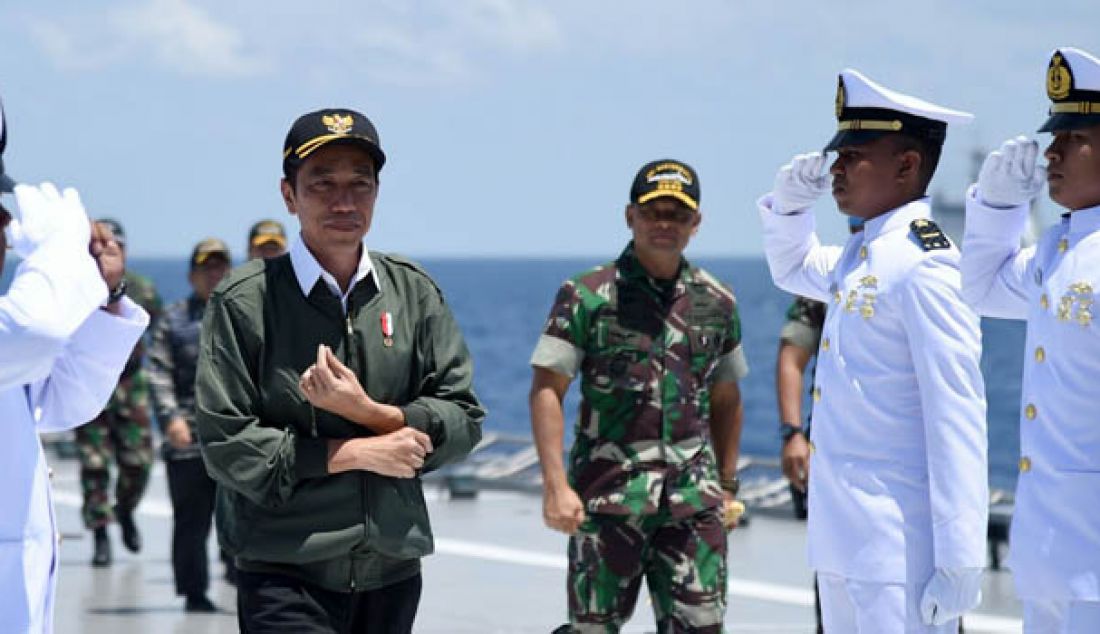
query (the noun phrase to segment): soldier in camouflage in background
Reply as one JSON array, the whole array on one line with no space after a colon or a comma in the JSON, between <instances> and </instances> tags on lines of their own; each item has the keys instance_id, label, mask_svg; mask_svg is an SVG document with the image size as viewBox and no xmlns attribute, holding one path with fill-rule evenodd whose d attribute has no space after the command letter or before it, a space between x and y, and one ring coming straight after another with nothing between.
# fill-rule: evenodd
<instances>
[{"instance_id":1,"label":"soldier in camouflage in background","mask_svg":"<svg viewBox=\"0 0 1100 634\"><path fill-rule=\"evenodd\" d=\"M632 614L642 578L646 577L660 632L721 632L726 604L726 538L722 509L733 505L739 482L735 474L743 413L738 382L748 371L740 343L740 325L733 293L708 273L687 263L681 254L700 225L698 177L692 168L678 161L661 160L644 165L634 180L625 218L634 238L617 260L570 279L561 288L531 360L534 372L530 396L531 420L544 480L544 519L549 527L570 534L568 582L569 623L558 632L617 632ZM564 393L579 370L582 402L567 478L563 463Z\"/></svg>"},{"instance_id":2,"label":"soldier in camouflage in background","mask_svg":"<svg viewBox=\"0 0 1100 634\"><path fill-rule=\"evenodd\" d=\"M138 552L142 547L141 537L132 515L141 499L148 483L153 456L150 417L150 397L148 381L143 367L144 343L139 341L131 355L107 406L95 419L75 430L75 437L81 464L81 481L84 499L82 514L85 526L94 533L93 566L109 566L112 559L110 541L106 526L116 519L122 530L123 544L132 552ZM148 312L154 320L161 310L161 301L150 279L126 269L123 283L126 294ZM125 257L127 241L122 226L111 218L96 221L111 230ZM118 475L115 490L115 505L111 505L110 486L110 464L117 461Z\"/></svg>"}]
</instances>

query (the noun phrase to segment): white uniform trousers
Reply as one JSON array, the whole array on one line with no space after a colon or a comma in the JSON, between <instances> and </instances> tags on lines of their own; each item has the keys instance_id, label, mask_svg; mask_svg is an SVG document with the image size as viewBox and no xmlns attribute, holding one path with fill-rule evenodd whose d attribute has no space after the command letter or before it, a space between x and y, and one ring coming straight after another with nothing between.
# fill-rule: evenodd
<instances>
[{"instance_id":1,"label":"white uniform trousers","mask_svg":"<svg viewBox=\"0 0 1100 634\"><path fill-rule=\"evenodd\" d=\"M939 626L926 625L922 622L919 606L923 588L914 588L901 584L856 581L835 575L820 573L818 575L824 631L829 634L958 634L958 618Z\"/></svg>"},{"instance_id":2,"label":"white uniform trousers","mask_svg":"<svg viewBox=\"0 0 1100 634\"><path fill-rule=\"evenodd\" d=\"M1100 633L1100 602L1056 600L1024 600L1024 634L1093 634Z\"/></svg>"}]
</instances>

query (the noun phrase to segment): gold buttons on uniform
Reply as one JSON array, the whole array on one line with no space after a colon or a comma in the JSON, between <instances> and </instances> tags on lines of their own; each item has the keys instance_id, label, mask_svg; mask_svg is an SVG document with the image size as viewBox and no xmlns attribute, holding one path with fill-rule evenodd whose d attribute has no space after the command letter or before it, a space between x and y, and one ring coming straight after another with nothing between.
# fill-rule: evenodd
<instances>
[{"instance_id":1,"label":"gold buttons on uniform","mask_svg":"<svg viewBox=\"0 0 1100 634\"><path fill-rule=\"evenodd\" d=\"M1019 472L1026 472L1030 471L1031 467L1031 461L1029 457L1024 456L1019 459Z\"/></svg>"},{"instance_id":2,"label":"gold buttons on uniform","mask_svg":"<svg viewBox=\"0 0 1100 634\"><path fill-rule=\"evenodd\" d=\"M828 337L824 337L826 338L823 338L821 346L823 351L828 351L830 346L830 341Z\"/></svg>"},{"instance_id":3,"label":"gold buttons on uniform","mask_svg":"<svg viewBox=\"0 0 1100 634\"><path fill-rule=\"evenodd\" d=\"M1062 238L1058 243L1057 248L1060 253L1065 253L1068 248L1068 241L1066 238Z\"/></svg>"},{"instance_id":4,"label":"gold buttons on uniform","mask_svg":"<svg viewBox=\"0 0 1100 634\"><path fill-rule=\"evenodd\" d=\"M814 401L820 401L821 399L821 391L819 387L815 387L813 391L813 397Z\"/></svg>"},{"instance_id":5,"label":"gold buttons on uniform","mask_svg":"<svg viewBox=\"0 0 1100 634\"><path fill-rule=\"evenodd\" d=\"M1049 308L1049 300L1048 295L1044 293L1040 298L1040 304L1041 308L1045 310Z\"/></svg>"},{"instance_id":6,"label":"gold buttons on uniform","mask_svg":"<svg viewBox=\"0 0 1100 634\"><path fill-rule=\"evenodd\" d=\"M842 296L840 292L835 290L834 295L834 301L839 304L841 302Z\"/></svg>"},{"instance_id":7,"label":"gold buttons on uniform","mask_svg":"<svg viewBox=\"0 0 1100 634\"><path fill-rule=\"evenodd\" d=\"M861 246L859 252L859 257L862 259L866 259L868 255L868 251L866 247L867 246Z\"/></svg>"},{"instance_id":8,"label":"gold buttons on uniform","mask_svg":"<svg viewBox=\"0 0 1100 634\"><path fill-rule=\"evenodd\" d=\"M1045 359L1045 351L1042 346L1038 346L1035 350L1034 354L1036 362L1042 363Z\"/></svg>"},{"instance_id":9,"label":"gold buttons on uniform","mask_svg":"<svg viewBox=\"0 0 1100 634\"><path fill-rule=\"evenodd\" d=\"M1037 415L1037 409L1035 405L1029 403L1025 408L1025 415L1028 420L1034 420Z\"/></svg>"}]
</instances>

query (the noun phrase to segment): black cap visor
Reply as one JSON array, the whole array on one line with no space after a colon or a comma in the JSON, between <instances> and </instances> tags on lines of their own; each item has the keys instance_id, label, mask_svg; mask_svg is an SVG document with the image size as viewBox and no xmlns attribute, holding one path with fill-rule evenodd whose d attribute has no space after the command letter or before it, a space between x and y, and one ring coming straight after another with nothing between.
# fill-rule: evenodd
<instances>
[{"instance_id":1,"label":"black cap visor","mask_svg":"<svg viewBox=\"0 0 1100 634\"><path fill-rule=\"evenodd\" d=\"M1055 133L1060 131L1080 129L1097 125L1100 125L1100 114L1054 113L1048 119L1038 131L1040 133Z\"/></svg>"},{"instance_id":2,"label":"black cap visor","mask_svg":"<svg viewBox=\"0 0 1100 634\"><path fill-rule=\"evenodd\" d=\"M838 130L837 132L825 147L822 152L835 151L842 147L849 146L857 146L865 144L889 134L897 134L897 132L869 130Z\"/></svg>"},{"instance_id":3,"label":"black cap visor","mask_svg":"<svg viewBox=\"0 0 1100 634\"><path fill-rule=\"evenodd\" d=\"M365 136L349 135L331 135L331 138L316 138L309 142L310 147L301 158L297 152L291 152L284 161L284 164L299 167L307 160L310 155L322 147L334 144L354 145L363 148L370 155L375 166L376 173L380 172L386 160L386 156L379 146L371 139Z\"/></svg>"}]
</instances>

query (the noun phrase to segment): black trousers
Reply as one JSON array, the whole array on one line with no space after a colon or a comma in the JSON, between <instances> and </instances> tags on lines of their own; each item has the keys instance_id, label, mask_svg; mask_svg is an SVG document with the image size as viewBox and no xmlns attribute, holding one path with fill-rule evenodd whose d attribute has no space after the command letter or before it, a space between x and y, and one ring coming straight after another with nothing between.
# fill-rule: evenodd
<instances>
[{"instance_id":1,"label":"black trousers","mask_svg":"<svg viewBox=\"0 0 1100 634\"><path fill-rule=\"evenodd\" d=\"M241 634L282 634L286 632L306 634L411 634L421 594L422 580L421 574L376 590L350 593L334 592L287 575L251 572L238 570L238 621Z\"/></svg>"},{"instance_id":2,"label":"black trousers","mask_svg":"<svg viewBox=\"0 0 1100 634\"><path fill-rule=\"evenodd\" d=\"M169 489L173 511L172 560L177 594L182 596L205 595L209 586L209 570L207 544L213 522L216 486L215 481L208 476L201 457L166 461Z\"/></svg>"}]
</instances>

